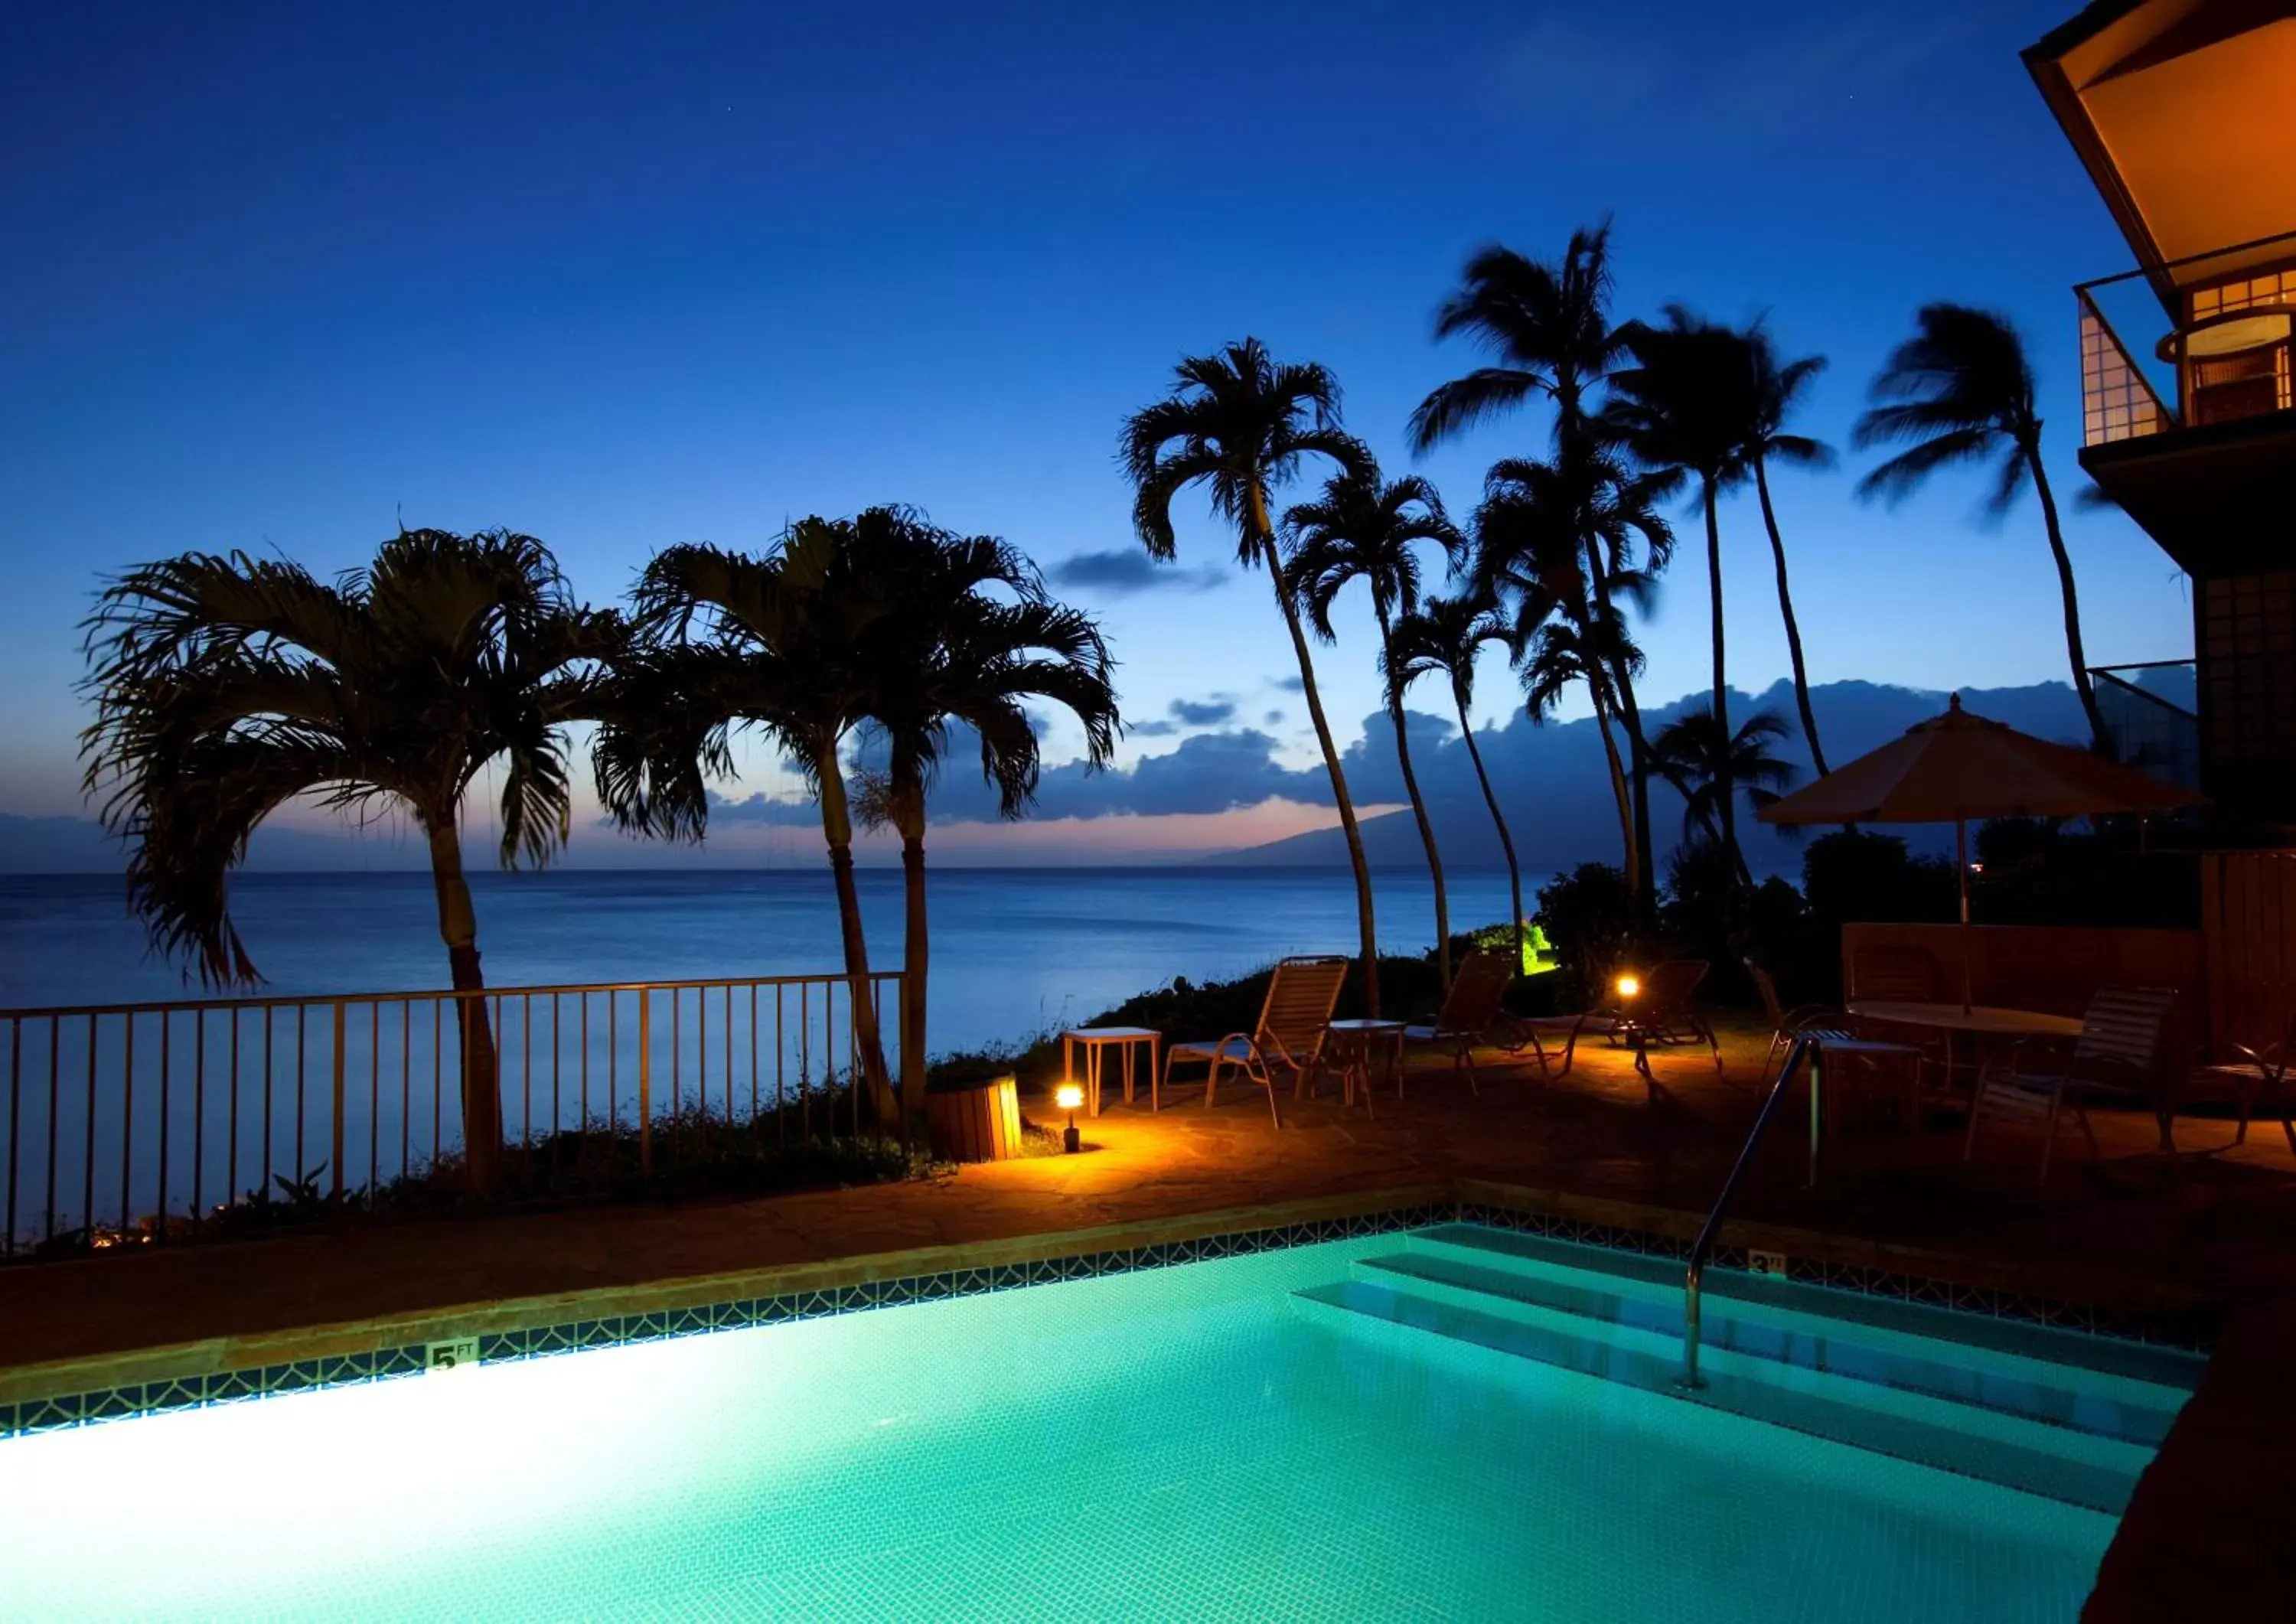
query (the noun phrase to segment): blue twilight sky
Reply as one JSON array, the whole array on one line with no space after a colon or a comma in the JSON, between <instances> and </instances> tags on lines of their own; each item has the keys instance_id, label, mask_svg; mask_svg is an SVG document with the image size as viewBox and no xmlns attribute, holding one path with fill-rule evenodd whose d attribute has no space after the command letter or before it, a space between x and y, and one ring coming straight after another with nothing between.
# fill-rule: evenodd
<instances>
[{"instance_id":1,"label":"blue twilight sky","mask_svg":"<svg viewBox=\"0 0 2296 1624\"><path fill-rule=\"evenodd\" d=\"M550 541L586 595L615 595L654 545L696 538L759 546L791 516L902 500L953 527L1005 534L1106 619L1139 759L1210 729L1264 729L1294 766L1312 749L1264 579L1234 577L1229 539L1191 505L1177 570L1140 570L1112 449L1120 416L1163 391L1177 356L1248 332L1341 375L1349 423L1399 472L1408 409L1476 355L1430 340L1430 312L1480 242L1554 254L1574 226L1613 213L1621 316L1677 299L1734 321L1765 311L1788 351L1833 358L1805 427L1840 443L1869 376L1923 299L1948 297L2007 309L2035 349L2063 495L2079 486L2073 281L2122 268L2127 252L2016 60L2073 2L1874 5L1320 4L992 6L110 4L0 11L0 813L75 812L77 621L101 572L178 548L275 548L326 571L357 563L395 523L527 529ZM2053 578L2030 500L1996 531L1972 522L1979 483L1950 480L1895 513L1854 504L1849 472L1778 481L1813 677L1988 687L2064 676ZM2184 596L2163 555L2117 515L2070 515L2092 658L2134 661L2189 652ZM1785 668L1758 515L1725 513L1733 684L1759 691ZM1695 551L1678 563L1647 642L1655 698L1705 685L1704 580ZM1545 418L1527 414L1423 463L1463 512L1493 457L1543 444ZM1375 703L1366 602L1322 661L1335 722L1351 737ZM1274 812L1199 820L1180 843L1230 843L1284 824ZM1500 714L1512 687L1494 664L1478 711ZM1077 837L1113 849L1144 837L1113 822ZM781 783L762 759L741 792Z\"/></svg>"}]
</instances>

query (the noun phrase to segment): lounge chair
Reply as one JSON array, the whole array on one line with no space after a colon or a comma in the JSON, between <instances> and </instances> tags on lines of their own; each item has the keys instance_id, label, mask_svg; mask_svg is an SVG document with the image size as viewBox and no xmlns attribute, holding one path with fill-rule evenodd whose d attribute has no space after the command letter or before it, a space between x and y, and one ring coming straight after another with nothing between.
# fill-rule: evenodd
<instances>
[{"instance_id":1,"label":"lounge chair","mask_svg":"<svg viewBox=\"0 0 2296 1624\"><path fill-rule=\"evenodd\" d=\"M1517 961L1512 952L1483 949L1469 953L1459 966L1444 1003L1431 1022L1406 1026L1403 1035L1406 1046L1442 1048L1451 1053L1454 1073L1464 1070L1472 1093L1480 1094L1472 1052L1477 1043L1487 1041L1502 1017L1501 999L1514 977ZM1545 1060L1543 1049L1538 1054L1543 1071Z\"/></svg>"},{"instance_id":2,"label":"lounge chair","mask_svg":"<svg viewBox=\"0 0 2296 1624\"><path fill-rule=\"evenodd\" d=\"M1980 1122L1988 1118L2041 1123L2045 1133L2038 1182L2046 1187L2062 1112L2070 1103L2095 1161L2102 1158L2085 1106L2085 1095L2102 1094L2139 1098L2160 1111L2159 1065L2165 1026L2177 993L2170 988L2109 987L2097 990L2087 1005L2079 1035L2054 1064L2023 1065L2019 1058L2030 1046L2019 1045L2003 1069L1980 1073L1964 1143L1964 1162L1971 1159Z\"/></svg>"},{"instance_id":3,"label":"lounge chair","mask_svg":"<svg viewBox=\"0 0 2296 1624\"><path fill-rule=\"evenodd\" d=\"M1321 1063L1330 1021L1347 972L1353 961L1342 956L1298 956L1283 959L1275 965L1256 1028L1251 1033L1235 1032L1212 1042L1175 1043L1167 1049L1160 1087L1168 1090L1174 1064L1181 1061L1206 1062L1205 1105L1212 1105L1223 1070L1239 1070L1266 1089L1273 1120L1281 1128L1273 1073L1279 1066L1293 1073L1295 1098Z\"/></svg>"},{"instance_id":4,"label":"lounge chair","mask_svg":"<svg viewBox=\"0 0 2296 1624\"><path fill-rule=\"evenodd\" d=\"M1568 1076L1574 1062L1576 1046L1582 1037L1595 1036L1636 1043L1637 1066L1654 1092L1656 1087L1644 1062L1644 1046L1704 1041L1712 1052L1718 1074L1725 1073L1717 1035L1692 1006L1690 997L1707 975L1710 964L1704 960L1672 960L1660 963L1640 978L1641 985L1634 998L1601 1005L1575 1014L1536 1018L1519 1023L1534 1035L1562 1036L1565 1045L1560 1075Z\"/></svg>"},{"instance_id":5,"label":"lounge chair","mask_svg":"<svg viewBox=\"0 0 2296 1624\"><path fill-rule=\"evenodd\" d=\"M2281 1040L2259 1050L2237 1043L2233 1046L2244 1061L2202 1066L2194 1070L2179 1096L2180 1104L2194 1099L2229 1095L2238 1105L2238 1127L2234 1144L2244 1144L2253 1110L2260 1096L2270 1113L2279 1119L2292 1152L2296 1152L2296 1122L2292 1122L2292 1103L2287 1092L2288 1073L2296 1057L2296 1013L2292 1013Z\"/></svg>"}]
</instances>

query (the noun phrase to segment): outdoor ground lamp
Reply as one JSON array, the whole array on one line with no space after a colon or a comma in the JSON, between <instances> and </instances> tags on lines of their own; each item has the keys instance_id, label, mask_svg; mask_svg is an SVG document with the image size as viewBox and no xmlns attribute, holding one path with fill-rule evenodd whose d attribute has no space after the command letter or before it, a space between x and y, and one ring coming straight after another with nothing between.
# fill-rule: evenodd
<instances>
[{"instance_id":1,"label":"outdoor ground lamp","mask_svg":"<svg viewBox=\"0 0 2296 1624\"><path fill-rule=\"evenodd\" d=\"M1632 1001L1641 991L1641 982L1636 975L1629 972L1620 975L1615 981L1615 990L1622 1001Z\"/></svg>"},{"instance_id":2,"label":"outdoor ground lamp","mask_svg":"<svg viewBox=\"0 0 2296 1624\"><path fill-rule=\"evenodd\" d=\"M1069 1120L1062 1135L1065 1153L1077 1153L1080 1149L1080 1135L1074 1120L1074 1111L1083 1103L1084 1095L1081 1086L1071 1082L1063 1082L1057 1087L1054 1096L1056 1105L1069 1113Z\"/></svg>"}]
</instances>

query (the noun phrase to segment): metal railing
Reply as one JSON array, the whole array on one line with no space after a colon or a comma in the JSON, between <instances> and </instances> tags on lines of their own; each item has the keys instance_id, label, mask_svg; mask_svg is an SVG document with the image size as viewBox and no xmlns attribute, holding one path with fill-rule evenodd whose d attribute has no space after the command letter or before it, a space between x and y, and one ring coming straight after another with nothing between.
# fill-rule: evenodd
<instances>
[{"instance_id":1,"label":"metal railing","mask_svg":"<svg viewBox=\"0 0 2296 1624\"><path fill-rule=\"evenodd\" d=\"M2296 409L2296 375L2292 375L2291 317L2296 316L2296 231L2250 241L2079 283L2074 290L2080 318L2084 447ZM2133 350L2120 335L2125 331L2152 343ZM2148 375L2147 357L2160 382Z\"/></svg>"},{"instance_id":2,"label":"metal railing","mask_svg":"<svg viewBox=\"0 0 2296 1624\"><path fill-rule=\"evenodd\" d=\"M396 1182L420 1179L463 1153L465 1033L484 1034L493 1054L505 1149L537 1168L628 1156L642 1177L727 1127L771 1136L767 1148L863 1129L851 992L842 974L234 999L1 1010L0 1257L166 1239L198 1230L245 1203L374 1202ZM872 1007L899 1006L898 972L872 976Z\"/></svg>"},{"instance_id":3,"label":"metal railing","mask_svg":"<svg viewBox=\"0 0 2296 1624\"><path fill-rule=\"evenodd\" d=\"M1703 1272L1741 1182L1799 1067L1806 1057L1816 1066L1821 1033L1807 1031L1795 1035L1739 1154L1692 1249L1686 1268L1682 1387L1701 1388L1700 1363ZM1816 1117L1822 1091L1816 1075L1812 1076L1813 1145L1816 1144Z\"/></svg>"},{"instance_id":4,"label":"metal railing","mask_svg":"<svg viewBox=\"0 0 2296 1624\"><path fill-rule=\"evenodd\" d=\"M2090 668L2089 674L2109 743L2120 762L2184 788L2199 788L2201 764L2200 723L2196 709L2195 662L2190 660L2145 662Z\"/></svg>"}]
</instances>

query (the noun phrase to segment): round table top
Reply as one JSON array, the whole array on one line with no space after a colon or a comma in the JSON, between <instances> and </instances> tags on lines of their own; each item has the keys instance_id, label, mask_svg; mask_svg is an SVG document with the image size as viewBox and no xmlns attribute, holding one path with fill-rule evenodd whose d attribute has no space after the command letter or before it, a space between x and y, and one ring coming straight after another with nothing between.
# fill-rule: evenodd
<instances>
[{"instance_id":1,"label":"round table top","mask_svg":"<svg viewBox=\"0 0 2296 1624\"><path fill-rule=\"evenodd\" d=\"M1854 1016L1891 1024L2006 1036L2077 1038L2084 1025L2079 1019L2045 1013L1996 1006L1977 1005L1966 1008L1956 1002L1914 1002L1857 1000L1848 1004L1848 1012Z\"/></svg>"},{"instance_id":2,"label":"round table top","mask_svg":"<svg viewBox=\"0 0 2296 1624\"><path fill-rule=\"evenodd\" d=\"M1118 1026L1071 1029L1062 1033L1063 1038L1087 1042L1103 1041L1141 1041L1160 1038L1161 1034L1153 1029Z\"/></svg>"},{"instance_id":3,"label":"round table top","mask_svg":"<svg viewBox=\"0 0 2296 1624\"><path fill-rule=\"evenodd\" d=\"M1404 1030L1407 1022L1381 1019L1350 1018L1328 1022L1329 1030L1340 1033L1358 1033L1371 1035Z\"/></svg>"}]
</instances>

